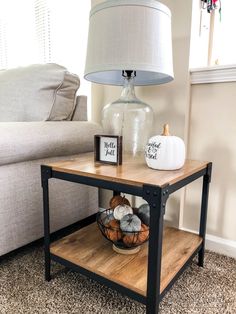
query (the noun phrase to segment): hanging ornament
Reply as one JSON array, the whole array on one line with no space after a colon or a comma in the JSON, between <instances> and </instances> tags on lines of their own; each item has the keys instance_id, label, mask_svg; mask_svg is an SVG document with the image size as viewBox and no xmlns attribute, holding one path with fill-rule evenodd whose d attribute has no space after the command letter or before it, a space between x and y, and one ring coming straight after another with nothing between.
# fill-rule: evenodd
<instances>
[{"instance_id":1,"label":"hanging ornament","mask_svg":"<svg viewBox=\"0 0 236 314\"><path fill-rule=\"evenodd\" d=\"M201 8L203 9L207 9L207 12L210 13L214 10L219 9L219 13L221 14L221 1L219 0L201 0ZM219 6L218 4L219 2Z\"/></svg>"},{"instance_id":2,"label":"hanging ornament","mask_svg":"<svg viewBox=\"0 0 236 314\"><path fill-rule=\"evenodd\" d=\"M204 10L206 9L209 14L210 12L210 15L213 11L218 10L220 18L220 22L221 20L221 0L201 0L201 9Z\"/></svg>"}]
</instances>

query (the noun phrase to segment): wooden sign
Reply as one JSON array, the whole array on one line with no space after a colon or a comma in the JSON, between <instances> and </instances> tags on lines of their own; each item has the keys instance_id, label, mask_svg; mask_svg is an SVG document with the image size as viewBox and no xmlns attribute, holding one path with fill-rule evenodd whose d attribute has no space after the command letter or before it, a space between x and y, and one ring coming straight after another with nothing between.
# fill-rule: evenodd
<instances>
[{"instance_id":1,"label":"wooden sign","mask_svg":"<svg viewBox=\"0 0 236 314\"><path fill-rule=\"evenodd\" d=\"M117 165L121 165L122 163L122 136L106 135L95 135L94 138L94 147L95 161L97 162L113 164Z\"/></svg>"}]
</instances>

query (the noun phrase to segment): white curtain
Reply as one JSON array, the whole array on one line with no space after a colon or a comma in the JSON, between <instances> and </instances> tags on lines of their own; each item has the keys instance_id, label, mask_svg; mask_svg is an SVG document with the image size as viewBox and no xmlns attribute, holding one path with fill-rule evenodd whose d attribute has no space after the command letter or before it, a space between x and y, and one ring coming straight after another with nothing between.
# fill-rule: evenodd
<instances>
[{"instance_id":1,"label":"white curtain","mask_svg":"<svg viewBox=\"0 0 236 314\"><path fill-rule=\"evenodd\" d=\"M34 1L26 0L19 1L13 0L0 0L0 47L1 61L0 68L9 68L13 67L41 61L37 47L37 43L35 35L35 26L34 5Z\"/></svg>"},{"instance_id":2,"label":"white curtain","mask_svg":"<svg viewBox=\"0 0 236 314\"><path fill-rule=\"evenodd\" d=\"M83 79L87 42L87 37L89 21L89 13L91 4L89 0L17 0L0 0L0 67L1 69L27 65L35 63L41 63L54 62L62 65L72 72L78 74L81 80L81 86L78 93L88 95L88 103L90 103L90 84Z\"/></svg>"}]
</instances>

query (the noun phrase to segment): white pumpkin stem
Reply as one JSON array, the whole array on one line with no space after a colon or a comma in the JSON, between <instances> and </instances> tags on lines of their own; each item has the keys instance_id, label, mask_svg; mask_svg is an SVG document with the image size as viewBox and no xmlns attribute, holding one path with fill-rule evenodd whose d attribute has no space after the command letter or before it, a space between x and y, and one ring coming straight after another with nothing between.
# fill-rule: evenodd
<instances>
[{"instance_id":1,"label":"white pumpkin stem","mask_svg":"<svg viewBox=\"0 0 236 314\"><path fill-rule=\"evenodd\" d=\"M168 124L164 124L163 129L162 137L163 136L170 136L169 129L169 125Z\"/></svg>"}]
</instances>

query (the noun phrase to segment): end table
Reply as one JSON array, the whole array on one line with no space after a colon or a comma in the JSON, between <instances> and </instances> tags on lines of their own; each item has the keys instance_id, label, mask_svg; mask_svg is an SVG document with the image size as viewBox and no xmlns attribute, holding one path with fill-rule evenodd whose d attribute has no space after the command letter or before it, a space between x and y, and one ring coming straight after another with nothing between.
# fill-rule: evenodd
<instances>
[{"instance_id":1,"label":"end table","mask_svg":"<svg viewBox=\"0 0 236 314\"><path fill-rule=\"evenodd\" d=\"M126 159L121 166L94 163L94 153L81 154L81 155L74 159L56 162L48 165L41 165L41 173L43 193L45 247L45 277L48 282L51 278L50 269L52 260L81 273L130 297L146 305L146 313L151 314L158 314L159 305L163 297L185 269L194 256L198 254L198 266L203 266L204 260L205 240L209 186L211 179L212 162L186 160L184 167L175 171L160 171L149 169L143 160ZM141 197L150 204L150 219L149 242L143 245L137 254L124 256L113 251L110 242L103 238L95 222L96 214L89 220L89 224L81 229L61 239L51 243L50 239L49 196L48 181L53 178L112 190L116 194L122 192ZM163 226L166 203L171 194L201 177L203 177L201 212L199 226L199 234L195 234L173 228Z\"/></svg>"}]
</instances>

